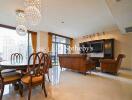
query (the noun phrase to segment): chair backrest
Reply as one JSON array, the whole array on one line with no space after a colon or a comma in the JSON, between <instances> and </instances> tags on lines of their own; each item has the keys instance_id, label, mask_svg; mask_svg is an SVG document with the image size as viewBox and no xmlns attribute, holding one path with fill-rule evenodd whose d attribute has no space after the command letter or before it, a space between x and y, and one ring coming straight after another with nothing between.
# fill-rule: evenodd
<instances>
[{"instance_id":1,"label":"chair backrest","mask_svg":"<svg viewBox=\"0 0 132 100\"><path fill-rule=\"evenodd\" d=\"M122 60L123 60L124 57L125 59L125 55L123 54L119 54L116 61L116 65L118 69L120 68Z\"/></svg>"},{"instance_id":2,"label":"chair backrest","mask_svg":"<svg viewBox=\"0 0 132 100\"><path fill-rule=\"evenodd\" d=\"M50 58L48 54L46 53L44 54L45 58L45 71L47 74L48 69L49 71L50 63Z\"/></svg>"},{"instance_id":3,"label":"chair backrest","mask_svg":"<svg viewBox=\"0 0 132 100\"><path fill-rule=\"evenodd\" d=\"M40 57L41 63L41 69L43 69L44 73L47 72L48 68L49 70L49 55L47 53L39 52L36 54Z\"/></svg>"},{"instance_id":4,"label":"chair backrest","mask_svg":"<svg viewBox=\"0 0 132 100\"><path fill-rule=\"evenodd\" d=\"M28 61L27 74L29 74L31 76L38 76L43 74L40 68L40 57L35 53L33 53L29 56Z\"/></svg>"},{"instance_id":5,"label":"chair backrest","mask_svg":"<svg viewBox=\"0 0 132 100\"><path fill-rule=\"evenodd\" d=\"M23 60L23 55L19 53L14 53L12 54L11 55L11 62L22 62Z\"/></svg>"}]
</instances>

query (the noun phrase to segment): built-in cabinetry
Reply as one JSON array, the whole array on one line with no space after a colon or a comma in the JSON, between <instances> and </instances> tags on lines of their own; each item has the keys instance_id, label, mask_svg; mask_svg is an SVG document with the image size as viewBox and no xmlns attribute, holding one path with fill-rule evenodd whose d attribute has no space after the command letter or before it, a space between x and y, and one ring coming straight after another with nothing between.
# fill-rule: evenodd
<instances>
[{"instance_id":1,"label":"built-in cabinetry","mask_svg":"<svg viewBox=\"0 0 132 100\"><path fill-rule=\"evenodd\" d=\"M113 59L114 57L114 39L102 39L104 40L99 40L89 41L81 43L80 44L80 54L88 54L92 57L96 57L105 58Z\"/></svg>"},{"instance_id":2,"label":"built-in cabinetry","mask_svg":"<svg viewBox=\"0 0 132 100\"><path fill-rule=\"evenodd\" d=\"M114 39L103 39L101 40L88 41L86 42L80 43L80 54L86 54L90 57L96 61L97 61L97 66L99 66L99 59L113 59L114 57Z\"/></svg>"},{"instance_id":3,"label":"built-in cabinetry","mask_svg":"<svg viewBox=\"0 0 132 100\"><path fill-rule=\"evenodd\" d=\"M104 58L107 59L114 59L114 39L108 39L104 40Z\"/></svg>"}]
</instances>

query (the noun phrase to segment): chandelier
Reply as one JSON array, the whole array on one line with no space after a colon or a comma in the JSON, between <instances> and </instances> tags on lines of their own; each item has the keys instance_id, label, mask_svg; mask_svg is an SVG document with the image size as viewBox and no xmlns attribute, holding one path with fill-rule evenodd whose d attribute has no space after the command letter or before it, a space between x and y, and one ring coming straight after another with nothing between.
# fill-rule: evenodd
<instances>
[{"instance_id":1,"label":"chandelier","mask_svg":"<svg viewBox=\"0 0 132 100\"><path fill-rule=\"evenodd\" d=\"M33 25L34 26L39 24L41 19L41 10L40 12L41 8L41 0L25 0L24 3L25 7L25 10L16 10L16 16L17 14L16 19L17 24L16 31L18 34L24 36L22 35L26 35L27 31L27 29L25 25L26 24L32 26Z\"/></svg>"},{"instance_id":2,"label":"chandelier","mask_svg":"<svg viewBox=\"0 0 132 100\"><path fill-rule=\"evenodd\" d=\"M24 3L26 7L30 6L34 6L38 9L40 10L41 8L41 0L25 0L25 3Z\"/></svg>"},{"instance_id":3,"label":"chandelier","mask_svg":"<svg viewBox=\"0 0 132 100\"><path fill-rule=\"evenodd\" d=\"M26 5L25 12L25 17L27 21L28 24L31 25L38 25L41 19L41 10L40 12L41 4L41 0L25 0L25 7Z\"/></svg>"},{"instance_id":4,"label":"chandelier","mask_svg":"<svg viewBox=\"0 0 132 100\"><path fill-rule=\"evenodd\" d=\"M39 10L34 6L30 6L26 8L25 11L26 20L29 25L38 25L41 19L41 14Z\"/></svg>"},{"instance_id":5,"label":"chandelier","mask_svg":"<svg viewBox=\"0 0 132 100\"><path fill-rule=\"evenodd\" d=\"M27 30L26 26L22 25L18 25L16 28L16 32L21 36L25 36L27 34Z\"/></svg>"},{"instance_id":6,"label":"chandelier","mask_svg":"<svg viewBox=\"0 0 132 100\"><path fill-rule=\"evenodd\" d=\"M17 14L16 19L17 24L16 31L17 33L22 36L26 35L27 31L26 25L25 27L24 25L26 21L25 18L25 14L23 10L16 10L16 16Z\"/></svg>"}]
</instances>

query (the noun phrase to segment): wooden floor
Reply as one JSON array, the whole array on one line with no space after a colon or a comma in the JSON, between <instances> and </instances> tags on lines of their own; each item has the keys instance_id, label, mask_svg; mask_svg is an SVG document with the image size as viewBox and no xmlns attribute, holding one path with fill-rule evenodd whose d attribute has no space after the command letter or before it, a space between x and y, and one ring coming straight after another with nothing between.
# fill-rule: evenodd
<instances>
[{"instance_id":1,"label":"wooden floor","mask_svg":"<svg viewBox=\"0 0 132 100\"><path fill-rule=\"evenodd\" d=\"M99 72L92 72L91 76L90 74L86 75L87 76L74 72L65 70L60 73L60 69L58 67L54 67L51 71L50 69L50 77L52 81L52 83L50 83L46 82L46 86L48 94L48 98L45 98L43 91L42 92L41 87L37 87L33 89L33 94L32 92L31 100L132 100L132 72L128 71L120 71L120 72L119 76L114 76L106 74L103 74ZM24 97L21 98L17 92L18 91L14 91L12 86L10 85L8 85L4 88L6 88L4 92L3 100L27 100L27 97L28 93L26 89L25 87Z\"/></svg>"}]
</instances>

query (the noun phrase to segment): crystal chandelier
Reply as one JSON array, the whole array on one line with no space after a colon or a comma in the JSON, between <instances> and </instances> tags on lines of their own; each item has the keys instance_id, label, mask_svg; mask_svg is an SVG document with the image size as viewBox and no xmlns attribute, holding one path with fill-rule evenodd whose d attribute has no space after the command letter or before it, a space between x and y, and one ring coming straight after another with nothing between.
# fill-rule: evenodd
<instances>
[{"instance_id":1,"label":"crystal chandelier","mask_svg":"<svg viewBox=\"0 0 132 100\"><path fill-rule=\"evenodd\" d=\"M16 19L17 24L16 31L18 34L24 36L22 35L26 35L27 31L27 29L25 25L25 24L30 25L34 25L34 26L39 24L39 23L41 19L41 10L40 12L41 4L41 0L25 0L24 5L25 3L25 10L16 10L16 16L17 14Z\"/></svg>"},{"instance_id":2,"label":"crystal chandelier","mask_svg":"<svg viewBox=\"0 0 132 100\"><path fill-rule=\"evenodd\" d=\"M22 36L26 35L27 31L27 30L26 26L24 26L26 20L25 19L25 15L23 10L16 10L16 20L17 24L16 31L18 34Z\"/></svg>"},{"instance_id":3,"label":"crystal chandelier","mask_svg":"<svg viewBox=\"0 0 132 100\"><path fill-rule=\"evenodd\" d=\"M24 3L26 7L30 6L34 6L38 9L40 10L41 8L41 0L25 0L25 3Z\"/></svg>"},{"instance_id":4,"label":"crystal chandelier","mask_svg":"<svg viewBox=\"0 0 132 100\"><path fill-rule=\"evenodd\" d=\"M27 34L27 30L26 26L22 25L18 25L16 28L16 32L21 36L25 36Z\"/></svg>"},{"instance_id":5,"label":"crystal chandelier","mask_svg":"<svg viewBox=\"0 0 132 100\"><path fill-rule=\"evenodd\" d=\"M26 20L29 25L38 25L41 19L41 15L39 10L34 6L30 6L26 8L25 11Z\"/></svg>"},{"instance_id":6,"label":"crystal chandelier","mask_svg":"<svg viewBox=\"0 0 132 100\"><path fill-rule=\"evenodd\" d=\"M41 5L41 0L25 0L25 7L26 5L25 12L25 17L27 21L28 24L31 25L38 25L41 19L41 15L40 11Z\"/></svg>"},{"instance_id":7,"label":"crystal chandelier","mask_svg":"<svg viewBox=\"0 0 132 100\"><path fill-rule=\"evenodd\" d=\"M22 24L24 24L26 22L25 17L24 10L22 10L18 9L17 11L16 9L16 19L17 25Z\"/></svg>"}]
</instances>

